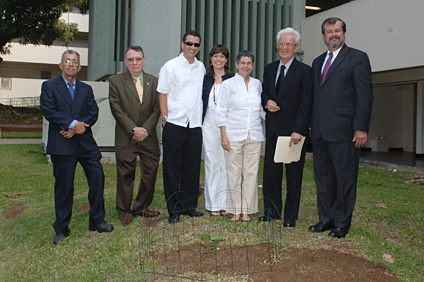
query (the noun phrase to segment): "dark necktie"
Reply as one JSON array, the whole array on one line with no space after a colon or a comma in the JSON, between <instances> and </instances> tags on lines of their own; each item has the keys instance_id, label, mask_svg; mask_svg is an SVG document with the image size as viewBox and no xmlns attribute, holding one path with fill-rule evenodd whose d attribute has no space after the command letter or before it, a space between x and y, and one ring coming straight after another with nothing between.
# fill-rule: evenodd
<instances>
[{"instance_id":1,"label":"dark necktie","mask_svg":"<svg viewBox=\"0 0 424 282\"><path fill-rule=\"evenodd\" d=\"M327 60L323 69L321 76L321 83L323 84L325 80L327 74L331 65L332 57L333 57L333 53L330 52Z\"/></svg>"},{"instance_id":2,"label":"dark necktie","mask_svg":"<svg viewBox=\"0 0 424 282\"><path fill-rule=\"evenodd\" d=\"M73 101L74 99L75 91L73 87L74 85L74 83L72 83L68 82L67 85L68 85L68 89L71 95L72 99Z\"/></svg>"},{"instance_id":3,"label":"dark necktie","mask_svg":"<svg viewBox=\"0 0 424 282\"><path fill-rule=\"evenodd\" d=\"M284 79L284 75L285 65L281 65L280 72L277 80L276 89L277 94L278 94L281 86L282 80Z\"/></svg>"}]
</instances>

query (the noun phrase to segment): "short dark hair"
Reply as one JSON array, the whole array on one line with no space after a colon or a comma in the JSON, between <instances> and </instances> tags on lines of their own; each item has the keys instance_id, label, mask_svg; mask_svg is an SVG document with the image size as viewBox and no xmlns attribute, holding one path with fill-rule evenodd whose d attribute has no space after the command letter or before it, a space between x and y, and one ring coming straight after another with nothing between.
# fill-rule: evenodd
<instances>
[{"instance_id":1,"label":"short dark hair","mask_svg":"<svg viewBox=\"0 0 424 282\"><path fill-rule=\"evenodd\" d=\"M77 55L78 59L79 62L80 60L80 56L78 52L74 50L70 49L69 49L65 51L64 51L61 57L61 63L63 63L63 59L66 54L73 54Z\"/></svg>"},{"instance_id":2,"label":"short dark hair","mask_svg":"<svg viewBox=\"0 0 424 282\"><path fill-rule=\"evenodd\" d=\"M212 64L211 59L215 54L222 53L225 57L227 59L227 63L224 66L225 75L226 74L231 75L229 65L229 52L228 48L224 45L220 44L216 44L218 45L213 46L209 53L208 65L208 69L206 75L208 77L212 76L214 73L214 69Z\"/></svg>"},{"instance_id":3,"label":"short dark hair","mask_svg":"<svg viewBox=\"0 0 424 282\"><path fill-rule=\"evenodd\" d=\"M326 24L330 24L331 25L336 24L337 21L341 21L342 25L342 29L345 34L346 30L346 23L344 21L337 17L330 17L332 18L328 18L322 23L321 28L322 34L326 33L325 32L325 26Z\"/></svg>"},{"instance_id":4,"label":"short dark hair","mask_svg":"<svg viewBox=\"0 0 424 282\"><path fill-rule=\"evenodd\" d=\"M185 42L188 35L195 36L193 37L198 37L200 39L199 44L201 41L201 37L200 33L194 30L190 30L186 32L183 36L183 37L182 41Z\"/></svg>"},{"instance_id":5,"label":"short dark hair","mask_svg":"<svg viewBox=\"0 0 424 282\"><path fill-rule=\"evenodd\" d=\"M248 57L252 59L252 63L254 64L254 58L255 58L253 54L251 54L253 53L247 50L244 50L240 52L236 57L236 61L237 65L239 63L241 58L244 57Z\"/></svg>"},{"instance_id":6,"label":"short dark hair","mask_svg":"<svg viewBox=\"0 0 424 282\"><path fill-rule=\"evenodd\" d=\"M133 50L139 52L141 52L143 55L144 58L145 56L144 52L141 46L135 45L134 46L130 46L126 49L125 53L125 57L126 59L126 54L127 54L129 50Z\"/></svg>"}]
</instances>

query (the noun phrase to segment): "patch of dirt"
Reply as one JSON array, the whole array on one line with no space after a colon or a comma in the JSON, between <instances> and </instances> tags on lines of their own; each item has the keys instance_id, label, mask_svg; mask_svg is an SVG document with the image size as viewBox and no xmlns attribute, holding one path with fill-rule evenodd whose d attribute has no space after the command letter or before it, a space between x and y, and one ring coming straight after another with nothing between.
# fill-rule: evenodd
<instances>
[{"instance_id":1,"label":"patch of dirt","mask_svg":"<svg viewBox=\"0 0 424 282\"><path fill-rule=\"evenodd\" d=\"M40 108L16 107L0 104L0 124L23 125L42 125L43 121L43 117L42 112Z\"/></svg>"},{"instance_id":2,"label":"patch of dirt","mask_svg":"<svg viewBox=\"0 0 424 282\"><path fill-rule=\"evenodd\" d=\"M2 212L2 217L4 217L6 219L13 219L17 217L22 214L25 210L29 208L29 205L22 205L14 204Z\"/></svg>"},{"instance_id":3,"label":"patch of dirt","mask_svg":"<svg viewBox=\"0 0 424 282\"><path fill-rule=\"evenodd\" d=\"M73 203L73 209L74 209L78 212L84 212L89 210L90 208L89 203L85 203L79 204L77 203Z\"/></svg>"},{"instance_id":4,"label":"patch of dirt","mask_svg":"<svg viewBox=\"0 0 424 282\"><path fill-rule=\"evenodd\" d=\"M245 246L223 247L215 250L207 249L194 245L181 247L179 251L172 251L156 256L157 272L170 273L177 276L184 272L186 277L197 279L216 279L218 274L222 277L228 277L218 281L303 281L399 281L396 277L392 276L383 263L378 264L354 255L334 250L295 248L284 248L274 264L270 265L269 245L265 243Z\"/></svg>"}]
</instances>

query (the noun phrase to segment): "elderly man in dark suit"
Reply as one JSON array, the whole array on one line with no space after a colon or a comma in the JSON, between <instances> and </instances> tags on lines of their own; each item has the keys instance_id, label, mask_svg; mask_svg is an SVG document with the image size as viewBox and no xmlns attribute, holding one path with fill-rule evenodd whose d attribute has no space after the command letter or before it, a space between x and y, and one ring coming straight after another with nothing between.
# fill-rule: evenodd
<instances>
[{"instance_id":1,"label":"elderly man in dark suit","mask_svg":"<svg viewBox=\"0 0 424 282\"><path fill-rule=\"evenodd\" d=\"M116 209L124 227L132 224L134 216L154 217L158 216L160 212L148 210L148 207L151 203L153 198L157 171L159 163L159 151L156 127L160 115L157 91L157 78L143 71L145 60L143 49L139 46L130 46L125 53L125 65L129 71L109 77L109 100L112 113L116 121L115 134L115 141L117 172L117 188ZM138 156L140 160L140 168L142 177L137 195L132 208L133 190Z\"/></svg>"},{"instance_id":2,"label":"elderly man in dark suit","mask_svg":"<svg viewBox=\"0 0 424 282\"><path fill-rule=\"evenodd\" d=\"M351 225L352 216L356 197L360 150L367 142L367 134L369 127L373 98L371 69L369 59L366 53L349 47L345 43L346 24L340 18L327 18L321 26L323 38L328 50L313 61L314 81L314 96L312 116L312 134L315 178L318 191L317 197L319 217L319 223L308 228L313 232L323 232L331 229L329 235L336 238L341 238L345 237Z\"/></svg>"},{"instance_id":3,"label":"elderly man in dark suit","mask_svg":"<svg viewBox=\"0 0 424 282\"><path fill-rule=\"evenodd\" d=\"M291 136L290 145L300 143L302 136L307 134L309 124L312 101L312 82L313 76L311 68L305 64L298 61L295 57L299 47L300 34L292 28L286 28L277 33L277 49L281 59L266 66L264 72L262 99L262 104L266 110L266 139L265 158L263 176L264 216L260 217L259 221L267 221L281 218L282 206L282 181L284 165L273 161L278 136ZM303 147L300 160L286 165L287 193L285 204L283 227L295 227L299 209L304 162L305 162L305 151Z\"/></svg>"},{"instance_id":4,"label":"elderly man in dark suit","mask_svg":"<svg viewBox=\"0 0 424 282\"><path fill-rule=\"evenodd\" d=\"M53 243L57 244L70 235L69 225L72 213L75 168L78 162L82 165L88 181L89 189L88 197L90 205L89 216L89 231L108 232L113 231L113 226L104 221L105 214L104 203L104 175L102 166L100 162L101 154L93 137L91 128L97 121L99 110L90 86L76 79L77 73L81 70L79 53L72 50L68 50L63 53L59 66L62 72L60 77L42 83L42 92L40 98L40 105L44 116L49 122L48 140L46 153L51 155L55 180L54 194L55 202L56 220L53 225L56 233Z\"/></svg>"}]
</instances>

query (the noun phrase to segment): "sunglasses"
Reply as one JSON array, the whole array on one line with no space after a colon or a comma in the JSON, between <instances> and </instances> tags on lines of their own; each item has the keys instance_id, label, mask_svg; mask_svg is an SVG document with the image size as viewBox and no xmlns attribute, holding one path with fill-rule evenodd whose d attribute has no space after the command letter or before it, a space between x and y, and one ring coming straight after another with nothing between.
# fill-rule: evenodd
<instances>
[{"instance_id":1,"label":"sunglasses","mask_svg":"<svg viewBox=\"0 0 424 282\"><path fill-rule=\"evenodd\" d=\"M194 44L194 47L200 47L200 43L195 43L188 41L184 42L184 44L188 46L193 46Z\"/></svg>"}]
</instances>

